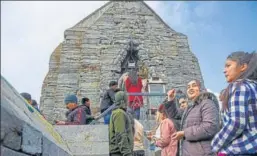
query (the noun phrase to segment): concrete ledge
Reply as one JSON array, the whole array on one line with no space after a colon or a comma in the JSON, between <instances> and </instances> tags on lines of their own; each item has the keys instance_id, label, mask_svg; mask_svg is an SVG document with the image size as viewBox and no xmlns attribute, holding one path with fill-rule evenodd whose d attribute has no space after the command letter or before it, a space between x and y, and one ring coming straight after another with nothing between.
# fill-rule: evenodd
<instances>
[{"instance_id":1,"label":"concrete ledge","mask_svg":"<svg viewBox=\"0 0 257 156\"><path fill-rule=\"evenodd\" d=\"M55 130L59 132L62 136L62 137L68 145L68 146L70 150L74 155L75 156L108 156L109 154L109 140L108 125L64 125L60 126L59 124L59 126L55 126Z\"/></svg>"}]
</instances>

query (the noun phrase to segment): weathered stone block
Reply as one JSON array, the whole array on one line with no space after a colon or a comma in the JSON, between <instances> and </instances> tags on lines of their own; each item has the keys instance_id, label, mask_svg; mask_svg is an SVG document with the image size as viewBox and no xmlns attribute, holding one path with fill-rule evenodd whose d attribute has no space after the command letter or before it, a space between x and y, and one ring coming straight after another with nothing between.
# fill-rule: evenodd
<instances>
[{"instance_id":1,"label":"weathered stone block","mask_svg":"<svg viewBox=\"0 0 257 156\"><path fill-rule=\"evenodd\" d=\"M1 146L1 156L29 156L29 155L15 151L10 149L3 146Z\"/></svg>"},{"instance_id":2,"label":"weathered stone block","mask_svg":"<svg viewBox=\"0 0 257 156\"><path fill-rule=\"evenodd\" d=\"M67 126L55 126L55 130L59 132L62 136L62 137L66 142L67 143L69 148L74 155L79 156L84 156L88 155L92 156L97 155L109 155L109 145L108 130L108 126L106 125L71 125Z\"/></svg>"},{"instance_id":3,"label":"weathered stone block","mask_svg":"<svg viewBox=\"0 0 257 156\"><path fill-rule=\"evenodd\" d=\"M68 126L55 126L55 130L61 134L64 139L70 142L81 142L88 141L95 142L93 141L99 142L103 141L108 142L108 126L106 125L70 125Z\"/></svg>"},{"instance_id":4,"label":"weathered stone block","mask_svg":"<svg viewBox=\"0 0 257 156\"><path fill-rule=\"evenodd\" d=\"M27 124L26 123L23 127L22 136L22 145L21 147L24 152L32 154L42 153L42 133L37 130L29 125Z\"/></svg>"},{"instance_id":5,"label":"weathered stone block","mask_svg":"<svg viewBox=\"0 0 257 156\"><path fill-rule=\"evenodd\" d=\"M43 148L42 146L43 151L42 156L72 156L69 154L56 144L51 141L48 139L44 137L43 138Z\"/></svg>"},{"instance_id":6,"label":"weathered stone block","mask_svg":"<svg viewBox=\"0 0 257 156\"><path fill-rule=\"evenodd\" d=\"M3 145L12 149L16 150L20 150L21 148L21 134L18 133L21 133L16 131L12 130L14 131L8 131L10 132L6 133L3 139L4 139L3 141Z\"/></svg>"}]
</instances>

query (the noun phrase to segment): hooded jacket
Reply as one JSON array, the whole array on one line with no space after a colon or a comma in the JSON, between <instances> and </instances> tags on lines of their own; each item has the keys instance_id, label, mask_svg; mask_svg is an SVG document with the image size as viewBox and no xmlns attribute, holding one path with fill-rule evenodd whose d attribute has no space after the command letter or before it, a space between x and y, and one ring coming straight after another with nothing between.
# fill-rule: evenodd
<instances>
[{"instance_id":1,"label":"hooded jacket","mask_svg":"<svg viewBox=\"0 0 257 156\"><path fill-rule=\"evenodd\" d=\"M115 94L115 103L116 107L113 111L110 119L109 130L109 142L110 154L113 154L123 156L132 156L133 154L133 145L134 147L133 138L133 134L132 121L130 117L126 112L125 110L127 106L127 98L126 94L122 91L120 91Z\"/></svg>"}]
</instances>

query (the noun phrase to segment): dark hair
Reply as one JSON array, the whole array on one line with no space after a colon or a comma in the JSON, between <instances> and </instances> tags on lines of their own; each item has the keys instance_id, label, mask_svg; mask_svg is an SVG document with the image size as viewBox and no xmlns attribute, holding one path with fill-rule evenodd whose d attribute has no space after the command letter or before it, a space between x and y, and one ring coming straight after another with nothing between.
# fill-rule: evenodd
<instances>
[{"instance_id":1,"label":"dark hair","mask_svg":"<svg viewBox=\"0 0 257 156\"><path fill-rule=\"evenodd\" d=\"M186 94L181 91L182 90L177 90L176 93L176 99L178 100L182 98L186 98Z\"/></svg>"},{"instance_id":2,"label":"dark hair","mask_svg":"<svg viewBox=\"0 0 257 156\"><path fill-rule=\"evenodd\" d=\"M38 105L36 101L36 100L33 99L32 102L32 106L37 106Z\"/></svg>"},{"instance_id":3,"label":"dark hair","mask_svg":"<svg viewBox=\"0 0 257 156\"><path fill-rule=\"evenodd\" d=\"M118 84L116 81L112 81L109 83L109 87L111 87L115 85L119 85Z\"/></svg>"},{"instance_id":4,"label":"dark hair","mask_svg":"<svg viewBox=\"0 0 257 156\"><path fill-rule=\"evenodd\" d=\"M89 101L90 101L90 99L86 97L84 98L82 98L81 103L84 104Z\"/></svg>"},{"instance_id":5,"label":"dark hair","mask_svg":"<svg viewBox=\"0 0 257 156\"><path fill-rule=\"evenodd\" d=\"M136 85L138 82L138 78L137 71L135 70L130 70L128 76L130 77L128 77L130 80L132 84Z\"/></svg>"},{"instance_id":6,"label":"dark hair","mask_svg":"<svg viewBox=\"0 0 257 156\"><path fill-rule=\"evenodd\" d=\"M237 51L230 54L227 58L227 59L231 60L236 61L238 65L248 64L248 67L245 72L241 73L236 79L236 80L240 79L244 80L245 79L250 79L256 81L257 79L257 64L256 66L257 58L257 54L256 52L250 53L245 52L241 51ZM222 94L224 99L222 101L222 111L228 110L229 93L229 89L232 85L232 83L231 82ZM242 81L241 80L238 84L237 82L237 87L241 85ZM232 91L235 92L235 91L236 90Z\"/></svg>"},{"instance_id":7,"label":"dark hair","mask_svg":"<svg viewBox=\"0 0 257 156\"><path fill-rule=\"evenodd\" d=\"M31 95L28 93L24 92L20 94L22 97L28 101L32 100L31 99Z\"/></svg>"},{"instance_id":8,"label":"dark hair","mask_svg":"<svg viewBox=\"0 0 257 156\"><path fill-rule=\"evenodd\" d=\"M199 87L201 90L202 85L201 87L201 82L200 81L196 79L191 79L193 80L189 80L187 83L187 84L191 82L191 81L195 81L196 83Z\"/></svg>"},{"instance_id":9,"label":"dark hair","mask_svg":"<svg viewBox=\"0 0 257 156\"><path fill-rule=\"evenodd\" d=\"M237 51L230 54L230 55L226 58L233 61L236 61L238 65L248 64L248 68L235 79L248 79L257 80L257 63L256 65L257 60L257 56L256 52L250 53L241 51Z\"/></svg>"}]
</instances>

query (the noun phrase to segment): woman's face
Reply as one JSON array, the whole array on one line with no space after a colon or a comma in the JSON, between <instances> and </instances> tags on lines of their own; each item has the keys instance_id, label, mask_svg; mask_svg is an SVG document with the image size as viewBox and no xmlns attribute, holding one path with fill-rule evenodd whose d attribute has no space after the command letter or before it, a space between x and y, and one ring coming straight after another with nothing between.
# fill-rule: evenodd
<instances>
[{"instance_id":1,"label":"woman's face","mask_svg":"<svg viewBox=\"0 0 257 156\"><path fill-rule=\"evenodd\" d=\"M245 71L247 68L247 64L240 65L239 66L237 62L229 59L227 59L225 65L224 72L226 79L226 81L230 83L234 81L239 77L241 73Z\"/></svg>"},{"instance_id":2,"label":"woman's face","mask_svg":"<svg viewBox=\"0 0 257 156\"><path fill-rule=\"evenodd\" d=\"M200 87L194 79L192 82L191 80L188 84L187 89L187 94L189 99L191 100L196 98L200 93Z\"/></svg>"}]
</instances>

